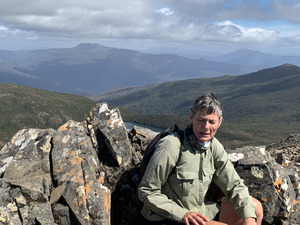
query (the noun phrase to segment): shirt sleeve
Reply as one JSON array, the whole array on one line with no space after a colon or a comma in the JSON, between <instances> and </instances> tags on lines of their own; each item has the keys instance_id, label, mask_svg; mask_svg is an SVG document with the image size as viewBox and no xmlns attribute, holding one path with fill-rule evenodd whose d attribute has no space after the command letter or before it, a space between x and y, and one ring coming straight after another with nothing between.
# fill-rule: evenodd
<instances>
[{"instance_id":1,"label":"shirt sleeve","mask_svg":"<svg viewBox=\"0 0 300 225\"><path fill-rule=\"evenodd\" d=\"M216 171L213 180L220 188L229 200L234 207L236 213L244 219L250 217L256 218L255 210L255 206L251 196L250 195L247 188L242 180L237 173L232 163L228 158L228 156L222 145L218 142L218 147L214 149L214 162Z\"/></svg>"},{"instance_id":2,"label":"shirt sleeve","mask_svg":"<svg viewBox=\"0 0 300 225\"><path fill-rule=\"evenodd\" d=\"M177 137L171 136L173 137L164 138L158 143L157 148L152 157L147 167L144 175L139 186L138 191L139 199L143 202L146 207L154 213L166 219L174 220L180 222L185 214L188 210L181 207L161 192L162 186L166 183L169 176L175 166L179 156L180 146L180 142Z\"/></svg>"}]
</instances>

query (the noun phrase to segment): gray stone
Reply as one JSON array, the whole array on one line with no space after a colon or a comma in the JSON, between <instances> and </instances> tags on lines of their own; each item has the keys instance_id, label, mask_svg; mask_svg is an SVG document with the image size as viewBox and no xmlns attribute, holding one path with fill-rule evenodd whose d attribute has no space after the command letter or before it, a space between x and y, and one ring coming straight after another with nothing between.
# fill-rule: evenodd
<instances>
[{"instance_id":1,"label":"gray stone","mask_svg":"<svg viewBox=\"0 0 300 225\"><path fill-rule=\"evenodd\" d=\"M299 185L298 183L294 184L291 181L290 177L286 171L286 169L276 162L274 158L267 152L263 146L259 147L251 147L247 146L242 148L231 151L229 151L229 156L236 166L236 170L248 187L251 195L261 201L264 211L264 220L269 224L279 224L278 221L283 220L288 220L292 215L296 206L297 200L297 196L295 192L294 185ZM296 175L295 171L293 175Z\"/></svg>"},{"instance_id":2,"label":"gray stone","mask_svg":"<svg viewBox=\"0 0 300 225\"><path fill-rule=\"evenodd\" d=\"M16 141L20 145L19 151L15 154L13 158L7 166L3 177L6 181L15 186L20 187L24 195L28 196L32 200L47 201L52 187L52 183L50 171L50 160L49 156L51 148L51 136L54 131L52 130L47 130L29 129L22 133Z\"/></svg>"},{"instance_id":3,"label":"gray stone","mask_svg":"<svg viewBox=\"0 0 300 225\"><path fill-rule=\"evenodd\" d=\"M6 182L2 182L2 187L0 187L0 223L3 224L13 224L20 225L22 224L18 214L18 208L14 200L10 195L8 191L7 184L3 184Z\"/></svg>"},{"instance_id":4,"label":"gray stone","mask_svg":"<svg viewBox=\"0 0 300 225\"><path fill-rule=\"evenodd\" d=\"M70 213L69 207L61 204L55 204L52 209L53 212L53 216L56 224L71 225L72 223L72 219L73 219L71 214ZM74 225L74 222L73 223Z\"/></svg>"},{"instance_id":5,"label":"gray stone","mask_svg":"<svg viewBox=\"0 0 300 225\"><path fill-rule=\"evenodd\" d=\"M54 225L54 218L52 214L51 206L50 202L46 202L44 203L32 203L30 207L32 212L32 213L36 219L37 223L43 225Z\"/></svg>"},{"instance_id":6,"label":"gray stone","mask_svg":"<svg viewBox=\"0 0 300 225\"><path fill-rule=\"evenodd\" d=\"M102 154L103 148L110 153L110 161L114 160L111 165L124 166L128 166L131 162L131 148L126 128L121 116L119 109L108 109L107 103L98 103L94 109L91 112L90 118L88 118L88 123L92 125L96 138L97 136L98 142L99 154Z\"/></svg>"},{"instance_id":7,"label":"gray stone","mask_svg":"<svg viewBox=\"0 0 300 225\"><path fill-rule=\"evenodd\" d=\"M68 123L60 127L60 128L53 138L53 143L52 158L54 183L60 186L64 186L64 190L62 194L63 199L68 203L68 205L78 221L82 224L108 224L110 212L110 190L104 186L104 179L105 173L101 171L99 160L90 137L87 134L87 126L86 122L80 123L73 121L69 121Z\"/></svg>"}]
</instances>

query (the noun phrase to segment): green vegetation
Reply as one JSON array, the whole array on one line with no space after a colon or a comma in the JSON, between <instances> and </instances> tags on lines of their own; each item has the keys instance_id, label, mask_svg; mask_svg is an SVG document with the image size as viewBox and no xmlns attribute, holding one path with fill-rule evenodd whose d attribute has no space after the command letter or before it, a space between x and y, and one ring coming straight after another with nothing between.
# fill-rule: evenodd
<instances>
[{"instance_id":1,"label":"green vegetation","mask_svg":"<svg viewBox=\"0 0 300 225\"><path fill-rule=\"evenodd\" d=\"M119 89L95 95L92 100L79 96L52 92L29 87L7 84L0 84L0 102L1 106L0 129L0 147L7 143L18 130L25 128L51 128L56 129L69 120L82 121L87 117L92 107L98 102L107 102L110 109L118 106L124 121L137 123L164 128L176 123L183 129L188 123L189 109L196 97L211 91L221 100L224 110L224 121L217 134L217 138L226 146L231 148L249 145L266 145L283 140L291 134L299 133L300 127L300 68L292 65L284 65L279 67L272 68L241 76L228 76L206 79L193 79L140 87Z\"/></svg>"},{"instance_id":2,"label":"green vegetation","mask_svg":"<svg viewBox=\"0 0 300 225\"><path fill-rule=\"evenodd\" d=\"M83 121L88 115L93 106L95 106L96 102L81 96L67 94L57 93L39 89L23 86L2 83L0 86L0 103L1 107L0 128L0 149L5 145L18 130L25 128L51 128L56 129L61 125L71 119L77 121Z\"/></svg>"},{"instance_id":3,"label":"green vegetation","mask_svg":"<svg viewBox=\"0 0 300 225\"><path fill-rule=\"evenodd\" d=\"M217 136L223 143L229 147L237 147L247 145L267 145L284 139L291 134L300 132L300 68L296 66L286 64L278 67L262 70L255 73L239 76L225 76L216 78L204 79L194 79L163 83L161 84L121 90L117 90L116 93L110 91L108 95L104 93L96 95L93 99L99 102L103 101L108 102L109 106L113 105L117 107L129 110L138 114L129 116L122 114L125 121L134 122L161 127L167 127L176 122L183 128L185 122L188 123L188 118L189 108L192 104L195 98L208 92L213 92L222 102L224 114L224 120L223 124L219 130Z\"/></svg>"}]
</instances>

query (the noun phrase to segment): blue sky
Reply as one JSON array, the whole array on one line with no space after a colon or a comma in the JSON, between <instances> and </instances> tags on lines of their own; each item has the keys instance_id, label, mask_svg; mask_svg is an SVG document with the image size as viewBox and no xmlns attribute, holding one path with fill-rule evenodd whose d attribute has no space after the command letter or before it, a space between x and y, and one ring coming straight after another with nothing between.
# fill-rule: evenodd
<instances>
[{"instance_id":1,"label":"blue sky","mask_svg":"<svg viewBox=\"0 0 300 225\"><path fill-rule=\"evenodd\" d=\"M300 1L290 0L205 0L149 0L145 1L137 0L45 0L2 0L0 11L0 50L23 50L47 48L58 48L73 47L80 43L96 43L112 47L132 49L157 53L167 53L203 55L217 53L223 54L243 48L258 50L264 52L284 55L299 54L300 46Z\"/></svg>"}]
</instances>

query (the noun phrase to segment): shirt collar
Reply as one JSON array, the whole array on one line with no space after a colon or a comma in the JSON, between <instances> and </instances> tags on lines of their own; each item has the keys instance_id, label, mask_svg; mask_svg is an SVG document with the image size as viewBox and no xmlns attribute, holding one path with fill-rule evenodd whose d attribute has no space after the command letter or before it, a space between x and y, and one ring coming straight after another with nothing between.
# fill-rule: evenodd
<instances>
[{"instance_id":1,"label":"shirt collar","mask_svg":"<svg viewBox=\"0 0 300 225\"><path fill-rule=\"evenodd\" d=\"M212 140L204 142L199 141L194 134L192 127L192 125L189 125L186 130L186 135L189 141L196 149L201 150L206 150L210 148L211 146L211 144Z\"/></svg>"}]
</instances>

